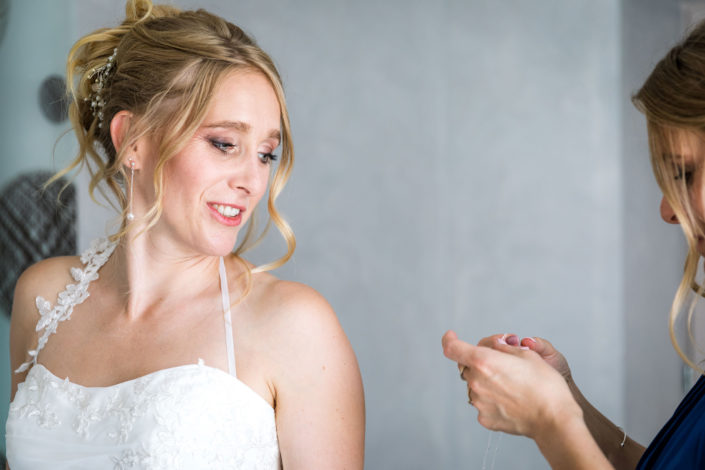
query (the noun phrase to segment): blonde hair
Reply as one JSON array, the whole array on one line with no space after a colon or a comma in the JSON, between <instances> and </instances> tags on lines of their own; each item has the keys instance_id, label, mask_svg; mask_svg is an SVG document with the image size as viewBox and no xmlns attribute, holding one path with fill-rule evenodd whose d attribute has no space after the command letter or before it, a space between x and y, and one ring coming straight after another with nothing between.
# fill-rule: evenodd
<instances>
[{"instance_id":1,"label":"blonde hair","mask_svg":"<svg viewBox=\"0 0 705 470\"><path fill-rule=\"evenodd\" d=\"M658 63L642 87L632 98L633 103L646 117L651 160L653 171L666 200L673 210L683 230L688 246L683 275L671 306L669 317L669 330L672 343L679 356L696 371L703 374L703 369L693 362L680 347L675 330L676 321L693 290L697 293L688 306L687 327L688 337L692 344L697 345L692 330L692 319L698 297L702 296L704 289L695 281L701 255L697 250L698 238L704 236L689 194L689 184L684 163L679 154L689 140L699 139L705 142L705 21L696 26L686 38L670 50L666 56Z\"/></svg>"},{"instance_id":2,"label":"blonde hair","mask_svg":"<svg viewBox=\"0 0 705 470\"><path fill-rule=\"evenodd\" d=\"M100 29L79 39L70 50L67 65L67 81L71 100L69 116L79 144L78 154L69 166L57 174L57 178L76 168L87 167L91 176L89 190L94 200L96 189L110 201L105 188L113 195L123 219L122 228L112 237L117 240L126 234L127 199L124 191L126 150L141 136L150 135L156 139L158 153L153 182L157 202L146 212L147 228L153 226L161 216L165 181L163 171L168 161L184 147L201 124L217 84L226 75L234 70L256 71L268 78L277 97L281 112L281 159L270 184L267 206L270 219L259 237L255 237L255 220L251 219L244 236L234 252L238 257L260 241L273 221L287 243L287 253L277 260L258 267L252 271L265 271L281 266L292 256L296 244L292 229L276 210L275 201L285 185L291 171L294 158L289 119L281 79L271 58L239 27L203 10L183 11L169 6L155 5L149 0L127 0L126 19L117 27ZM116 150L112 142L109 124L115 114L124 109L134 115L120 150ZM115 50L114 63L101 92L103 117L99 118L91 106L91 101L96 95L96 70L104 66Z\"/></svg>"}]
</instances>

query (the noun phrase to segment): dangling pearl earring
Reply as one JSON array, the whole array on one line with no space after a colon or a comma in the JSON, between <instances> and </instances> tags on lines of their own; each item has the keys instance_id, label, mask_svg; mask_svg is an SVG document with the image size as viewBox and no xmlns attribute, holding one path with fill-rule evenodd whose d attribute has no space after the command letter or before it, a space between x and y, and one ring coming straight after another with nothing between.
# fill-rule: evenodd
<instances>
[{"instance_id":1,"label":"dangling pearl earring","mask_svg":"<svg viewBox=\"0 0 705 470\"><path fill-rule=\"evenodd\" d=\"M129 199L128 212L126 217L128 221L134 220L134 215L132 211L133 193L134 174L135 164L134 160L130 159L129 161L130 165L130 195Z\"/></svg>"}]
</instances>

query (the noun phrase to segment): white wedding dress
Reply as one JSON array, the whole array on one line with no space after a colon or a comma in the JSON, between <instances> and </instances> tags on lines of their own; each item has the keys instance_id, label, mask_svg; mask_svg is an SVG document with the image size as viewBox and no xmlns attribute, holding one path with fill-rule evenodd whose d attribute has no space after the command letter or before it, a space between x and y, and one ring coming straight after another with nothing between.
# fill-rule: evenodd
<instances>
[{"instance_id":1,"label":"white wedding dress","mask_svg":"<svg viewBox=\"0 0 705 470\"><path fill-rule=\"evenodd\" d=\"M93 245L81 258L84 268L70 270L77 284L70 284L59 296L55 307L39 296L36 301L41 318L37 326L40 335L38 349L29 352L33 359L17 371L29 370L25 381L20 385L10 406L6 429L7 456L11 470L108 469L278 469L281 465L273 409L261 396L236 378L226 274L222 258L220 262L220 276L230 373L205 365L203 361L157 371L142 377L106 387L85 387L55 376L37 360L37 355L61 321L69 320L74 306L88 298L88 287L91 281L98 278L98 272L116 246L103 240Z\"/></svg>"}]
</instances>

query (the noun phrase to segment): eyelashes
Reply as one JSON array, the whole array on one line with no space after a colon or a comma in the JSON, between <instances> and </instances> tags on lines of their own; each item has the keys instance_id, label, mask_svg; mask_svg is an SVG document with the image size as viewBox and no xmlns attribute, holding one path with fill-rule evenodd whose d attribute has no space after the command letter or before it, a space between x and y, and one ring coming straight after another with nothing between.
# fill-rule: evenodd
<instances>
[{"instance_id":1,"label":"eyelashes","mask_svg":"<svg viewBox=\"0 0 705 470\"><path fill-rule=\"evenodd\" d=\"M271 153L258 153L258 155L261 161L266 164L270 164L278 159L278 155Z\"/></svg>"},{"instance_id":2,"label":"eyelashes","mask_svg":"<svg viewBox=\"0 0 705 470\"><path fill-rule=\"evenodd\" d=\"M211 138L210 137L209 141L213 147L225 154L230 155L234 154L238 151L239 147L237 144L232 144L228 142L217 139ZM279 156L270 152L259 152L258 156L262 163L269 164L277 160Z\"/></svg>"},{"instance_id":3,"label":"eyelashes","mask_svg":"<svg viewBox=\"0 0 705 470\"><path fill-rule=\"evenodd\" d=\"M694 171L691 169L686 167L684 168L679 166L674 169L674 180L682 180L688 185L693 181L693 175Z\"/></svg>"},{"instance_id":4,"label":"eyelashes","mask_svg":"<svg viewBox=\"0 0 705 470\"><path fill-rule=\"evenodd\" d=\"M212 146L226 154L230 154L234 153L237 149L237 145L211 138L209 140Z\"/></svg>"}]
</instances>

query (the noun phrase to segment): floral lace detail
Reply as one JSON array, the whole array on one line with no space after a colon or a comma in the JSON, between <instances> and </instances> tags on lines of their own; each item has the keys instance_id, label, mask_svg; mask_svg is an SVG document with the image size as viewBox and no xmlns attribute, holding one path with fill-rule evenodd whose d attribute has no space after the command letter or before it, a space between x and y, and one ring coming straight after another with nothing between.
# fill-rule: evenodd
<instances>
[{"instance_id":1,"label":"floral lace detail","mask_svg":"<svg viewBox=\"0 0 705 470\"><path fill-rule=\"evenodd\" d=\"M48 399L59 386L49 377L43 376L36 377L34 376L28 376L24 382L18 385L18 395L23 390L37 398L27 401L21 404L14 400L10 405L8 414L18 418L29 419L33 419L40 428L54 428L61 424L61 420L58 417L52 402Z\"/></svg>"},{"instance_id":2,"label":"floral lace detail","mask_svg":"<svg viewBox=\"0 0 705 470\"><path fill-rule=\"evenodd\" d=\"M124 470L143 467L149 462L149 455L145 450L141 449L136 450L134 449L129 449L124 451L123 451L120 457L113 457L114 470Z\"/></svg>"},{"instance_id":3,"label":"floral lace detail","mask_svg":"<svg viewBox=\"0 0 705 470\"><path fill-rule=\"evenodd\" d=\"M35 330L40 333L37 349L27 352L32 359L22 364L15 372L20 373L26 371L31 366L36 364L38 355L46 344L50 335L55 333L60 322L70 319L74 307L84 301L89 296L88 287L91 281L98 279L98 271L107 260L115 248L117 244L106 239L99 239L93 243L91 247L81 255L81 262L86 265L83 269L71 268L70 272L76 283L67 285L65 290L58 295L57 305L53 307L50 302L39 296L34 300L40 314L40 319Z\"/></svg>"}]
</instances>

